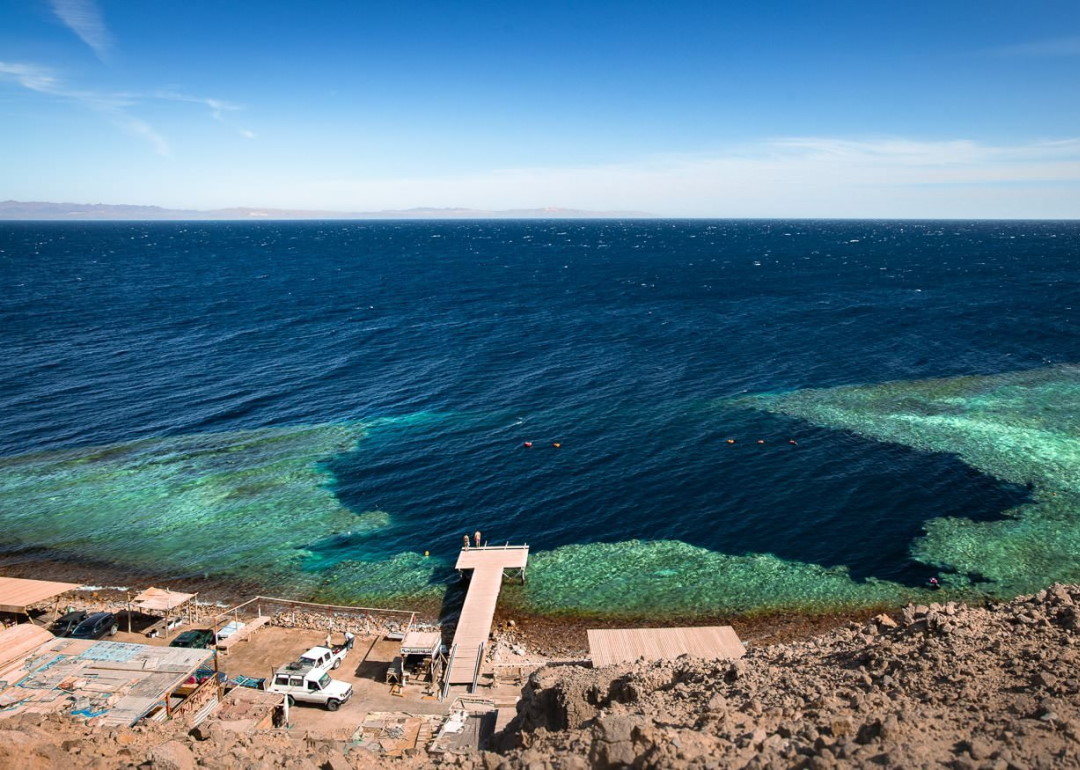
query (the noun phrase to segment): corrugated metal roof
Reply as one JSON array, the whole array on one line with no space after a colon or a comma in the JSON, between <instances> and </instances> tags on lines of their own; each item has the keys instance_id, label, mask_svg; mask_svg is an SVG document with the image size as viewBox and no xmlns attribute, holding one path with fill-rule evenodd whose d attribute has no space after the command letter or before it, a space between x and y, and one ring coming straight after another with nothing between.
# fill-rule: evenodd
<instances>
[{"instance_id":1,"label":"corrugated metal roof","mask_svg":"<svg viewBox=\"0 0 1080 770\"><path fill-rule=\"evenodd\" d=\"M4 717L26 711L38 713L65 712L91 720L93 724L130 725L160 703L198 668L206 663L213 654L210 650L166 647L58 638L32 649L20 661L11 663L0 674L7 686L0 692L0 702L8 708L0 714Z\"/></svg>"}]
</instances>

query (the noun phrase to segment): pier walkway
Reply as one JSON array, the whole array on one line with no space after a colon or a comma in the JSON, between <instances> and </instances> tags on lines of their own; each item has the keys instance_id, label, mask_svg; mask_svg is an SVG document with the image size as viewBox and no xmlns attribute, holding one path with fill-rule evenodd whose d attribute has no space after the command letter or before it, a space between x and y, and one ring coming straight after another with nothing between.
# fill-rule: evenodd
<instances>
[{"instance_id":1,"label":"pier walkway","mask_svg":"<svg viewBox=\"0 0 1080 770\"><path fill-rule=\"evenodd\" d=\"M514 570L519 572L523 580L528 557L528 545L515 546L507 544L503 546L484 546L462 550L456 564L458 570L472 569L472 574L451 647L452 658L446 680L450 685L461 684L474 685L479 667L479 656L489 637L495 610L505 571Z\"/></svg>"}]
</instances>

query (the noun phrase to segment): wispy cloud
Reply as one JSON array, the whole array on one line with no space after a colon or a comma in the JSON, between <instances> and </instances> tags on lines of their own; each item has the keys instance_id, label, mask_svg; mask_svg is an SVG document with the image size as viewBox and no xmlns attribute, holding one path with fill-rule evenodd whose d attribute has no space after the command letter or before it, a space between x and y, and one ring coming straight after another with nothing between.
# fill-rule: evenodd
<instances>
[{"instance_id":1,"label":"wispy cloud","mask_svg":"<svg viewBox=\"0 0 1080 770\"><path fill-rule=\"evenodd\" d=\"M106 60L112 47L112 39L99 8L92 0L50 0L51 7L56 16L94 51L100 60Z\"/></svg>"},{"instance_id":2,"label":"wispy cloud","mask_svg":"<svg viewBox=\"0 0 1080 770\"><path fill-rule=\"evenodd\" d=\"M22 63L9 63L0 61L0 77L15 82L28 89L45 93L51 93L60 88L59 81L51 72L43 68Z\"/></svg>"},{"instance_id":3,"label":"wispy cloud","mask_svg":"<svg viewBox=\"0 0 1080 770\"><path fill-rule=\"evenodd\" d=\"M0 62L0 80L9 80L35 92L68 100L102 115L128 134L141 138L150 144L156 154L167 157L170 153L169 143L145 121L131 114L128 110L135 102L129 95L102 93L71 88L48 69L23 63Z\"/></svg>"},{"instance_id":4,"label":"wispy cloud","mask_svg":"<svg viewBox=\"0 0 1080 770\"><path fill-rule=\"evenodd\" d=\"M159 91L152 94L156 98L171 101L183 102L203 105L209 108L213 119L231 128L244 138L251 139L257 137L255 133L235 123L226 116L230 113L240 111L243 106L218 99L194 96L173 91Z\"/></svg>"},{"instance_id":5,"label":"wispy cloud","mask_svg":"<svg viewBox=\"0 0 1080 770\"><path fill-rule=\"evenodd\" d=\"M116 92L104 92L74 88L68 85L50 69L33 64L0 61L0 81L12 82L32 91L70 101L104 116L127 133L142 139L150 145L157 155L170 156L169 143L152 125L132 112L139 104L153 100L190 103L203 105L208 108L213 118L229 126L247 138L254 138L254 133L234 125L225 118L226 113L242 109L239 105L211 98L196 97L169 91L161 91L148 94Z\"/></svg>"},{"instance_id":6,"label":"wispy cloud","mask_svg":"<svg viewBox=\"0 0 1080 770\"><path fill-rule=\"evenodd\" d=\"M999 47L991 50L994 55L1009 57L1069 57L1080 56L1080 36L1070 36L1043 40Z\"/></svg>"}]
</instances>

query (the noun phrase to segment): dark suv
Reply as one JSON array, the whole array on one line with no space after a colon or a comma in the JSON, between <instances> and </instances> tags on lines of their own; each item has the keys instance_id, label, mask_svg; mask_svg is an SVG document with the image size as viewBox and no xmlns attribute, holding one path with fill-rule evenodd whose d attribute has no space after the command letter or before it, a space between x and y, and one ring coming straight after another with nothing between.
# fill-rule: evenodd
<instances>
[{"instance_id":1,"label":"dark suv","mask_svg":"<svg viewBox=\"0 0 1080 770\"><path fill-rule=\"evenodd\" d=\"M50 629L55 636L64 637L70 635L73 630L88 617L88 612L84 610L76 610L68 613L56 620L52 625Z\"/></svg>"},{"instance_id":2,"label":"dark suv","mask_svg":"<svg viewBox=\"0 0 1080 770\"><path fill-rule=\"evenodd\" d=\"M208 629L194 629L182 633L170 643L170 647L197 648L205 648L209 647L213 644L215 637L214 631Z\"/></svg>"},{"instance_id":3,"label":"dark suv","mask_svg":"<svg viewBox=\"0 0 1080 770\"><path fill-rule=\"evenodd\" d=\"M112 636L118 631L117 617L111 612L99 612L88 616L74 628L70 636L77 639L99 639L107 635Z\"/></svg>"}]
</instances>

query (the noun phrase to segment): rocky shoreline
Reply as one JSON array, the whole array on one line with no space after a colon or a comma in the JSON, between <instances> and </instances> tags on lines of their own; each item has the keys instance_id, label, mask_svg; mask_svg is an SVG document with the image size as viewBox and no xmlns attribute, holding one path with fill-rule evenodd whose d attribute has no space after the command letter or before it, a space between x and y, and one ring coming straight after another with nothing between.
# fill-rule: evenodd
<instances>
[{"instance_id":1,"label":"rocky shoreline","mask_svg":"<svg viewBox=\"0 0 1080 770\"><path fill-rule=\"evenodd\" d=\"M824 611L819 613L776 612L738 615L683 617L613 617L583 614L538 614L511 607L499 607L493 628L534 653L551 658L572 658L586 656L588 647L586 633L589 628L641 627L652 625L732 625L747 644L773 644L823 632L848 622L860 622L881 612L897 609L884 606L849 610ZM122 608L128 593L122 587L130 587L135 594L150 585L199 594L199 602L209 606L201 614L209 616L219 608L233 606L266 592L265 586L230 579L196 576L178 578L127 569L108 564L70 561L31 551L0 555L0 573L12 577L58 580L96 586L94 590L81 592L80 605L115 611ZM430 627L438 624L446 608L432 601L392 602L406 606L393 608L415 610L418 622ZM309 596L289 596L284 598L300 601L312 601ZM444 624L452 628L452 620Z\"/></svg>"},{"instance_id":2,"label":"rocky shoreline","mask_svg":"<svg viewBox=\"0 0 1080 770\"><path fill-rule=\"evenodd\" d=\"M457 755L423 755L402 759L379 758L346 741L288 733L236 735L211 722L192 731L170 724L97 732L59 717L27 716L0 723L0 766L47 768L76 764L81 767L180 770L242 766L342 770L349 768L451 766L489 770L639 767L750 768L916 767L964 770L1018 770L1080 767L1080 586L1054 586L1035 595L979 608L948 603L914 606L783 643L750 645L744 659L733 661L688 659L594 669L581 665L548 665L532 675L523 689L515 719L493 739L488 751Z\"/></svg>"}]
</instances>

